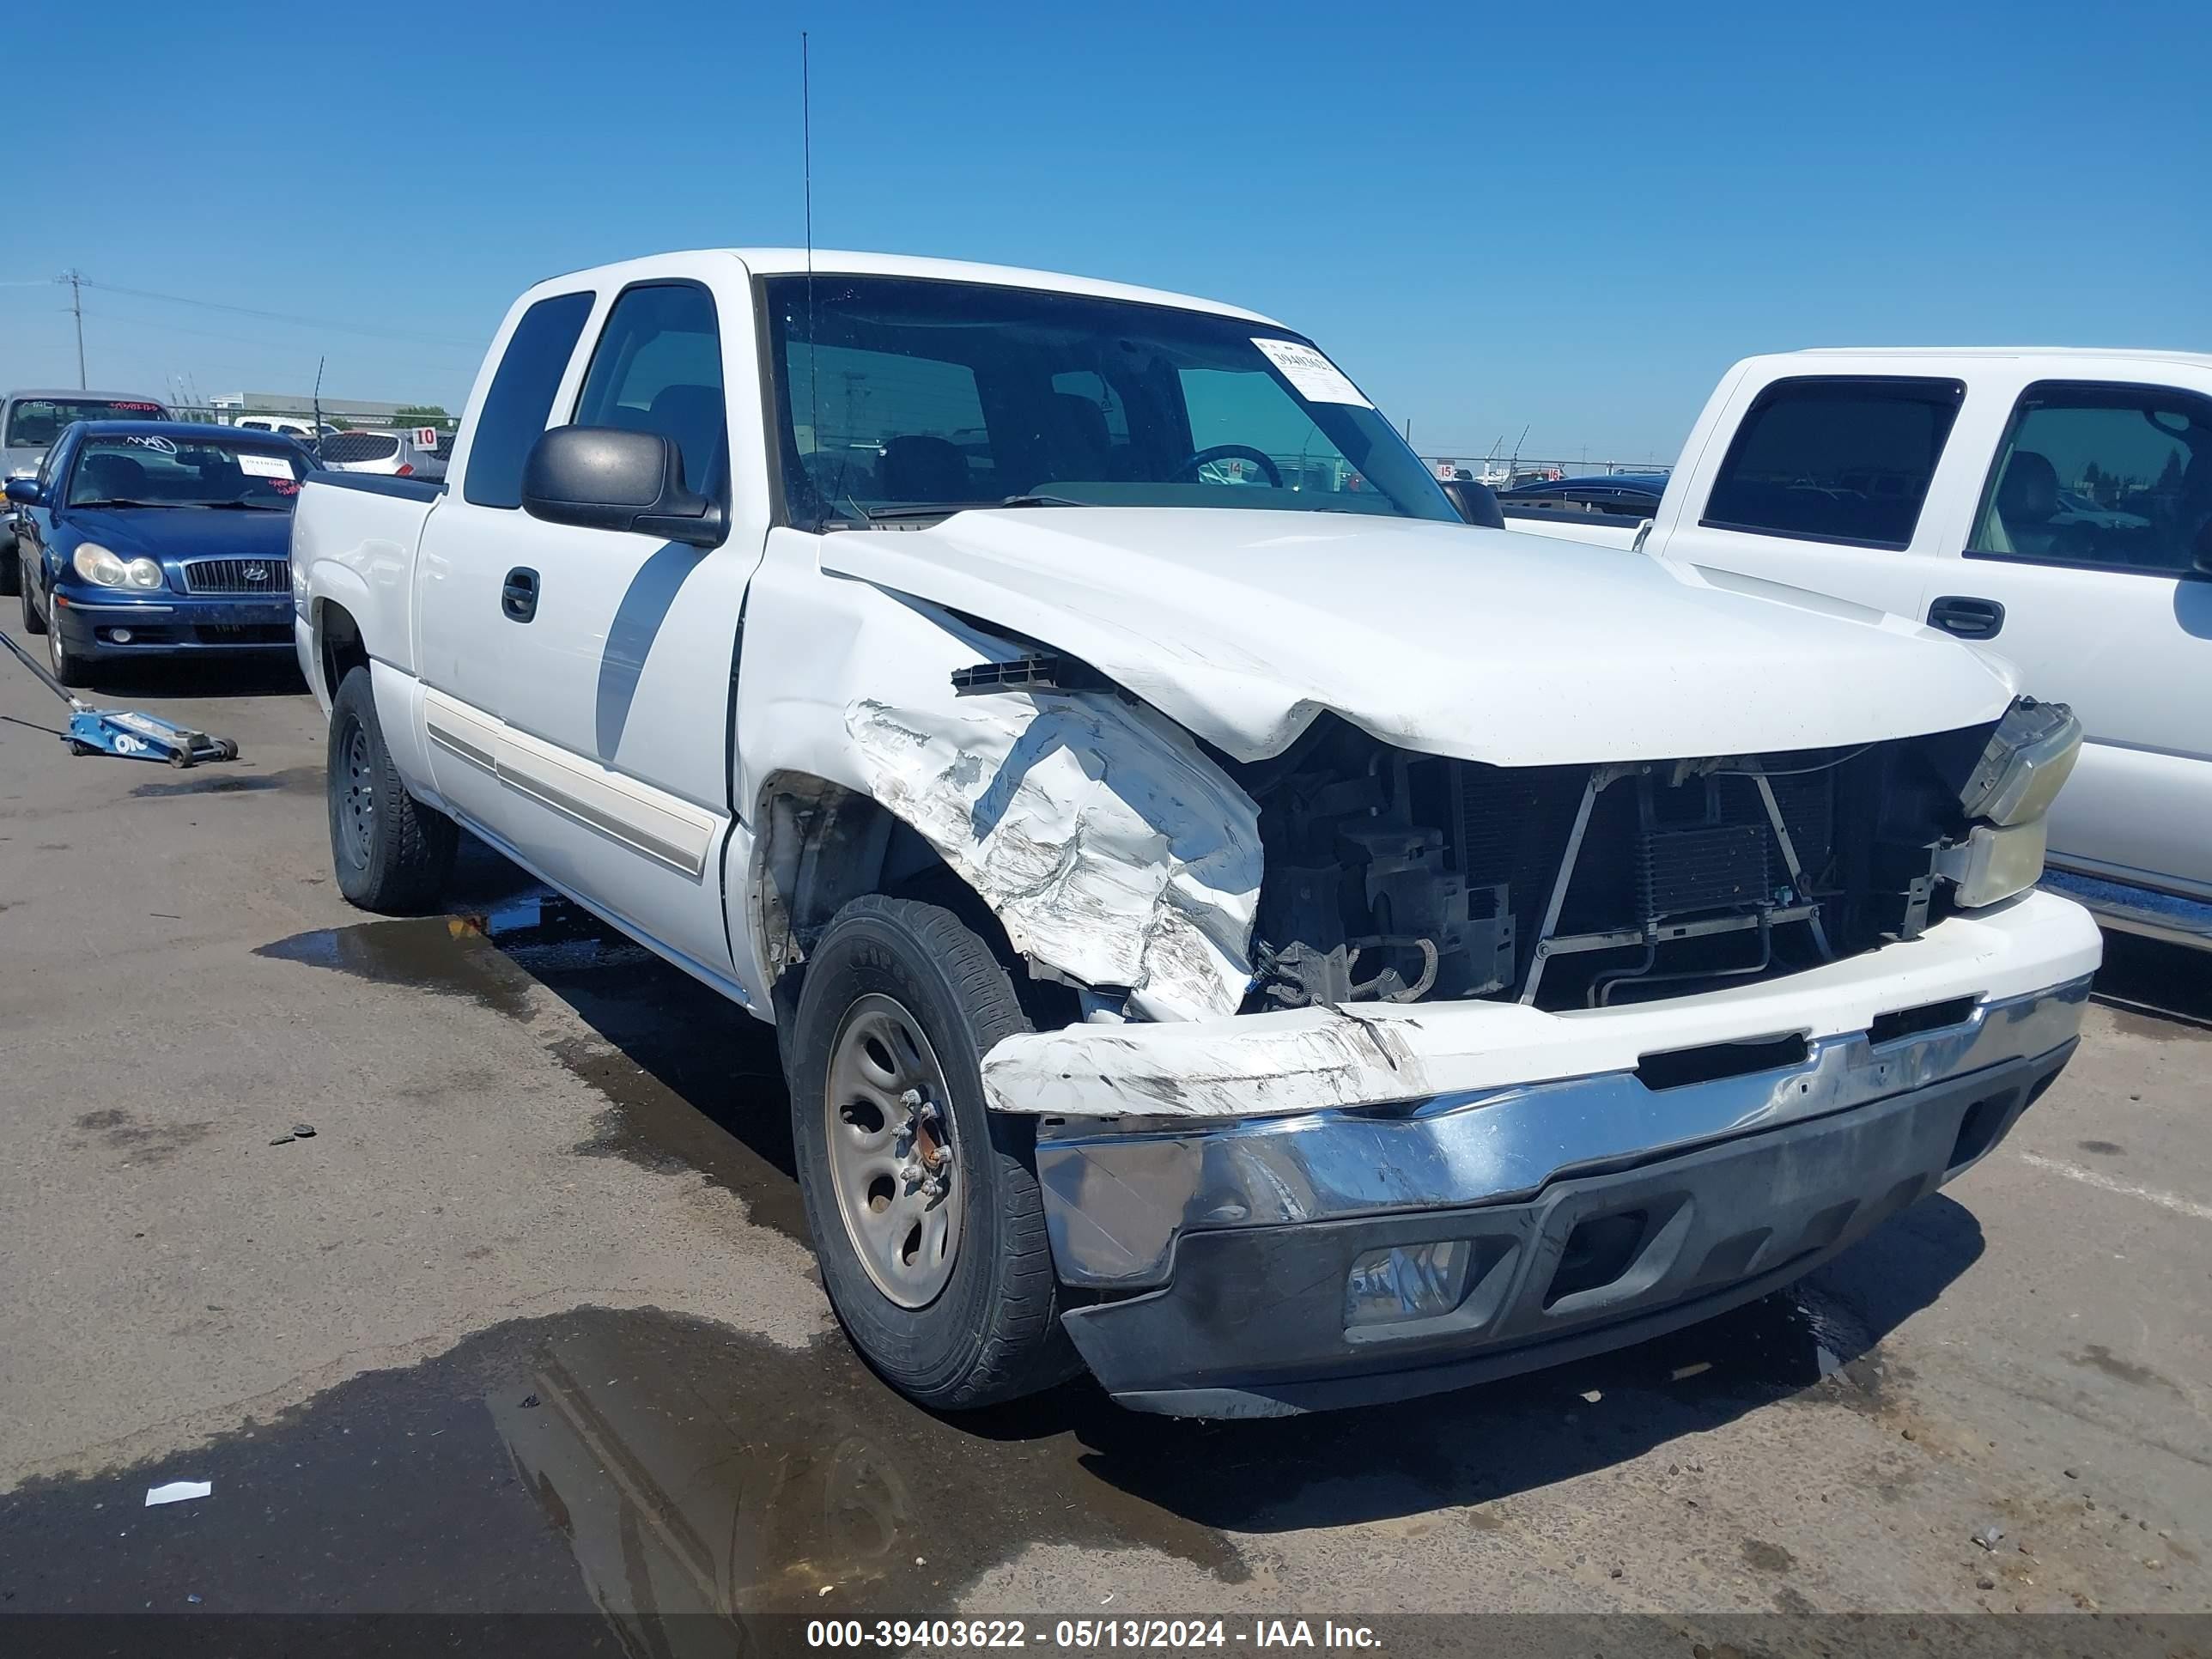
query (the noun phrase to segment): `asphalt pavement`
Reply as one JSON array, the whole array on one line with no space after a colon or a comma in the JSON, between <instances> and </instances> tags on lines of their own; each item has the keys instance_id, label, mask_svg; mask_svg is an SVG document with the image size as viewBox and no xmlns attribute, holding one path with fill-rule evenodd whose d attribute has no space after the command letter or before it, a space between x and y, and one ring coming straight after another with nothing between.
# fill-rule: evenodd
<instances>
[{"instance_id":1,"label":"asphalt pavement","mask_svg":"<svg viewBox=\"0 0 2212 1659\"><path fill-rule=\"evenodd\" d=\"M1389 1408L1277 1422L1194 1425L1123 1413L1082 1382L1006 1410L940 1420L902 1403L850 1356L817 1288L791 1176L787 1107L768 1032L479 848L466 851L448 915L388 921L350 909L330 879L319 715L286 665L143 667L88 694L234 737L242 759L189 771L64 751L57 702L9 659L0 664L0 1605L6 1612L352 1613L567 1612L646 1652L655 1613L708 1620L996 1613L1297 1614L1635 1611L1678 1621L1737 1613L2204 1612L2212 1518L2212 977L2197 957L2118 940L2078 1059L1997 1154L1790 1291L1653 1344L1512 1382ZM208 1480L208 1496L148 1507L149 1487Z\"/></svg>"}]
</instances>

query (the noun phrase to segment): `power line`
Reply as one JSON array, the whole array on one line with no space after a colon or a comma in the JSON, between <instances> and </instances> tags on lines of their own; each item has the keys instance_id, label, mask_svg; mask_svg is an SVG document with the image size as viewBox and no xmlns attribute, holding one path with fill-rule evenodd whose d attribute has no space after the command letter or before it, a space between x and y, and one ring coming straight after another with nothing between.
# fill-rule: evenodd
<instances>
[{"instance_id":1,"label":"power line","mask_svg":"<svg viewBox=\"0 0 2212 1659\"><path fill-rule=\"evenodd\" d=\"M131 297L220 312L294 325L417 343L468 349L479 343L409 332L169 295L95 281L78 276L83 288Z\"/></svg>"},{"instance_id":2,"label":"power line","mask_svg":"<svg viewBox=\"0 0 2212 1659\"><path fill-rule=\"evenodd\" d=\"M94 320L127 329L154 331L166 336L187 336L258 346L273 352L283 353L298 350L297 347L281 344L261 336L250 337L177 325L143 317L137 317L94 309L84 313ZM474 364L465 364L445 359L438 359L435 365L447 368L473 368Z\"/></svg>"}]
</instances>

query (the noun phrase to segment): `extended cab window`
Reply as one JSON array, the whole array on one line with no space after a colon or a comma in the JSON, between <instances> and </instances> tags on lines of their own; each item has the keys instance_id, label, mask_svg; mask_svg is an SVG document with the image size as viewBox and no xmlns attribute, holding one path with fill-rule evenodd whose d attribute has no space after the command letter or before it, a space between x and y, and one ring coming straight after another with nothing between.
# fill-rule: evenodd
<instances>
[{"instance_id":1,"label":"extended cab window","mask_svg":"<svg viewBox=\"0 0 2212 1659\"><path fill-rule=\"evenodd\" d=\"M515 328L477 420L463 495L471 504L507 508L520 507L522 472L530 451L545 428L554 398L595 299L589 291L550 297L530 307Z\"/></svg>"},{"instance_id":2,"label":"extended cab window","mask_svg":"<svg viewBox=\"0 0 2212 1659\"><path fill-rule=\"evenodd\" d=\"M2164 387L2043 382L2022 393L1984 491L1968 556L2058 563L2172 576L2191 570L2201 560L2212 569L2212 399Z\"/></svg>"},{"instance_id":3,"label":"extended cab window","mask_svg":"<svg viewBox=\"0 0 2212 1659\"><path fill-rule=\"evenodd\" d=\"M1701 523L1709 527L1896 549L1910 545L1931 479L1963 398L1964 386L1954 380L1820 376L1779 380L1761 392L1745 416L1708 499Z\"/></svg>"},{"instance_id":4,"label":"extended cab window","mask_svg":"<svg viewBox=\"0 0 2212 1659\"><path fill-rule=\"evenodd\" d=\"M685 483L696 491L716 489L726 446L725 404L719 334L713 300L704 289L688 283L639 285L625 291L613 307L594 352L578 403L575 423L656 433L676 442L682 454Z\"/></svg>"}]
</instances>

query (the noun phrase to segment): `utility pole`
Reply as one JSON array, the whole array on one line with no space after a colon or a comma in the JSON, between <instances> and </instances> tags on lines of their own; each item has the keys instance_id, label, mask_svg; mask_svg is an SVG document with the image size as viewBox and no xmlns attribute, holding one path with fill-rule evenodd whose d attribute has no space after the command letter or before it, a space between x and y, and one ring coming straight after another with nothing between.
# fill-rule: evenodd
<instances>
[{"instance_id":1,"label":"utility pole","mask_svg":"<svg viewBox=\"0 0 2212 1659\"><path fill-rule=\"evenodd\" d=\"M86 374L81 300L81 287L83 278L81 271L73 268L62 274L56 281L69 283L72 291L72 311L75 321L81 391L88 388Z\"/></svg>"}]
</instances>

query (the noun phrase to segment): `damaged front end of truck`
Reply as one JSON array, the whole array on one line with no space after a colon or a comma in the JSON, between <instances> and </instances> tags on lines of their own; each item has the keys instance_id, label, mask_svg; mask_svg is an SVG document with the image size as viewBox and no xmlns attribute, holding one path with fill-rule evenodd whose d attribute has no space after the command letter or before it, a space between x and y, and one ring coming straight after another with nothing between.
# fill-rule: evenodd
<instances>
[{"instance_id":1,"label":"damaged front end of truck","mask_svg":"<svg viewBox=\"0 0 2212 1659\"><path fill-rule=\"evenodd\" d=\"M965 612L994 653L955 669L930 699L851 701L845 727L872 800L918 836L991 908L1030 975L1073 989L1074 1018L999 1042L981 1062L988 1105L1034 1120L1036 1163L1069 1334L1105 1387L1127 1403L1180 1414L1273 1413L1422 1392L1541 1365L1703 1317L1802 1273L1986 1154L2069 1057L2099 945L2077 908L2038 893L2045 813L2079 751L2081 725L2065 707L2014 696L1987 672L1969 719L1869 738L1886 714L1837 719L1822 741L1575 757L1455 737L1425 747L1421 724L1283 690L1270 705L1240 678L1210 717L1179 690L1221 665L1085 657ZM1715 735L1800 733L1754 714Z\"/></svg>"}]
</instances>

